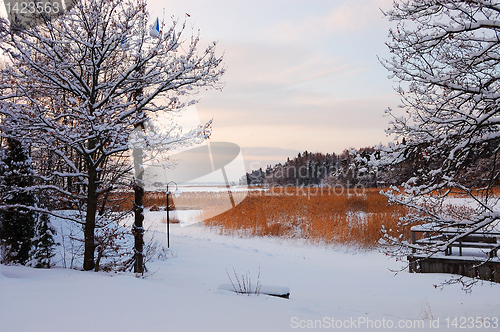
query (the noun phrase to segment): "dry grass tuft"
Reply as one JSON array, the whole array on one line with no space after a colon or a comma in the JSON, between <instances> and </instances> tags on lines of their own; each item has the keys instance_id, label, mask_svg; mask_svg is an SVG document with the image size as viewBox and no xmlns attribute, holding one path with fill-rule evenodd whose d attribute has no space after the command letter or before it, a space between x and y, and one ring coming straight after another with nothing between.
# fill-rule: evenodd
<instances>
[{"instance_id":1,"label":"dry grass tuft","mask_svg":"<svg viewBox=\"0 0 500 332\"><path fill-rule=\"evenodd\" d=\"M176 217L174 216L170 216L169 219L169 223L172 224L179 224L180 222L180 220ZM165 224L167 223L167 218L165 217L161 219L161 222Z\"/></svg>"}]
</instances>

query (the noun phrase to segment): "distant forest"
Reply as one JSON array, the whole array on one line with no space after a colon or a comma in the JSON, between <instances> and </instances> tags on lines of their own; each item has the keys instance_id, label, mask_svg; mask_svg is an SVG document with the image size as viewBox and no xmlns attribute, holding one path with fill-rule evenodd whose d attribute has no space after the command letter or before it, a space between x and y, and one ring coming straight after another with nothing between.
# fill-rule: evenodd
<instances>
[{"instance_id":1,"label":"distant forest","mask_svg":"<svg viewBox=\"0 0 500 332\"><path fill-rule=\"evenodd\" d=\"M416 153L406 156L405 162L379 167L370 166L369 161L380 156L375 147L366 147L359 149L346 149L341 154L329 153L315 153L304 151L292 159L288 158L286 162L277 164L273 166L269 165L265 170L261 168L246 174L246 183L250 186L262 186L266 187L279 186L295 186L299 187L318 186L341 186L346 188L359 187L387 187L393 185L398 185L414 176L422 176L422 171L426 169L426 165L433 162L422 154ZM460 177L472 186L480 186L487 181L484 177L487 171L499 166L496 154L487 154L482 153L470 160L467 165L463 165L463 169L459 170Z\"/></svg>"}]
</instances>

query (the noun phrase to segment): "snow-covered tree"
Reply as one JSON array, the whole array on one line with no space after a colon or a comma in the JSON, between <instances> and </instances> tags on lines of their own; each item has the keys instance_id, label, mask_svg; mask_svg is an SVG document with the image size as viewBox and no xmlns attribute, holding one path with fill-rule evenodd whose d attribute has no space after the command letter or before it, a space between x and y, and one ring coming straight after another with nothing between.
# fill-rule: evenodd
<instances>
[{"instance_id":1,"label":"snow-covered tree","mask_svg":"<svg viewBox=\"0 0 500 332\"><path fill-rule=\"evenodd\" d=\"M31 261L31 265L37 268L49 268L53 266L52 258L55 256L55 249L56 243L54 239L56 232L55 228L51 224L49 215L45 213L41 213L39 217L38 221L35 228L35 236L32 240L33 248L33 252Z\"/></svg>"},{"instance_id":2,"label":"snow-covered tree","mask_svg":"<svg viewBox=\"0 0 500 332\"><path fill-rule=\"evenodd\" d=\"M157 112L177 113L196 100L186 99L200 88L221 88L220 78L224 71L221 65L222 58L215 55L216 42L211 43L205 50L198 51L199 36L192 35L185 39L185 25L173 20L169 27L159 24L160 31L150 36L149 18L145 0L81 0L62 15L37 26L18 31L10 29L8 21L0 21L0 48L10 58L5 68L0 71L0 111L6 120L2 123L14 132L21 133L29 140L34 151L49 151L65 164L64 171L55 170L48 175L38 177L38 190L51 192L53 197L72 202L82 210L82 222L85 237L84 270L92 270L95 263L95 229L111 219L100 212L105 194L121 188L112 180L118 178L109 172L113 165L123 165L122 158L130 158L128 143L129 134L148 117ZM188 144L206 139L209 134L209 123L186 133L176 130L167 132L172 144ZM56 178L63 179L72 178L72 190L57 184ZM118 166L123 175L128 171Z\"/></svg>"},{"instance_id":3,"label":"snow-covered tree","mask_svg":"<svg viewBox=\"0 0 500 332\"><path fill-rule=\"evenodd\" d=\"M387 133L395 135L396 143L390 145L382 155L381 162L396 164L413 157L415 167L409 179L385 194L394 202L413 208L412 212L403 222L410 225L425 223L437 230L449 227L458 230L455 236L448 239L443 238L423 244L412 244L397 237L387 236L385 240L394 255L404 255L414 250L415 254L428 257L445 250L454 243L480 230L485 231L495 226L500 218L500 211L497 205L498 199L491 191L499 184L500 118L500 2L488 0L403 0L394 2L393 8L384 14L398 25L389 32L390 40L387 44L393 57L381 61L394 78L400 81L398 89L403 104L400 110L387 110L393 119ZM472 186L465 176L469 169L476 167L486 159L490 160L479 185ZM467 210L454 208L450 205L450 196L454 191L463 194L472 202ZM373 165L380 161L372 160Z\"/></svg>"},{"instance_id":4,"label":"snow-covered tree","mask_svg":"<svg viewBox=\"0 0 500 332\"><path fill-rule=\"evenodd\" d=\"M34 207L36 204L36 198L32 190L33 182L33 172L31 166L31 160L25 147L20 140L12 138L6 138L6 146L1 150L0 167L0 202L5 208L0 211L0 243L2 255L0 259L3 263L14 263L25 264L29 261L34 233L35 227L35 215L32 210L25 207Z\"/></svg>"}]
</instances>

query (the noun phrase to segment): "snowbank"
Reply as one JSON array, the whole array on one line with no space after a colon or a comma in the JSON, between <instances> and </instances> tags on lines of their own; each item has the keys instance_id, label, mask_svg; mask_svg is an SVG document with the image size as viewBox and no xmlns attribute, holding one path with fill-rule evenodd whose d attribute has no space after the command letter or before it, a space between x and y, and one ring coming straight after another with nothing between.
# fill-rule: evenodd
<instances>
[{"instance_id":1,"label":"snowbank","mask_svg":"<svg viewBox=\"0 0 500 332\"><path fill-rule=\"evenodd\" d=\"M448 286L442 290L434 287L451 277L443 274L413 274L402 272L396 275L388 269L398 270L403 263L394 261L377 252L360 252L309 245L300 240L286 240L271 238L243 238L222 236L199 224L183 227L171 224L171 249L167 260L148 263L148 278L136 278L133 273L115 274L85 272L59 268L40 270L17 266L0 266L0 331L86 331L290 331L316 324L317 329L346 323L340 330L353 329L351 322L356 324L357 330L374 330L378 322L386 324L390 321L397 327L399 323L424 322L426 330L439 319L438 330L449 331L446 319L455 317L490 318L500 316L500 285L485 282L475 287L471 295L465 294L458 285ZM286 285L292 291L289 300L265 295L247 296L218 290L218 285L228 283L233 268L239 274L250 273L254 284L260 271L259 282L263 285ZM158 224L156 235L158 241L165 241L164 224ZM151 218L148 212L146 222L154 226L160 217ZM367 325L371 320L373 328Z\"/></svg>"}]
</instances>

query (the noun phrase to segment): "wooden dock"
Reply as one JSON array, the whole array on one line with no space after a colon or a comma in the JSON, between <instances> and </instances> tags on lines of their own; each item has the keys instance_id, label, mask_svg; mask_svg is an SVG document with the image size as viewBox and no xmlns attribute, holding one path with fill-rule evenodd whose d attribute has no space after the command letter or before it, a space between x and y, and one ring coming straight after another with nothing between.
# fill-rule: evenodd
<instances>
[{"instance_id":1,"label":"wooden dock","mask_svg":"<svg viewBox=\"0 0 500 332\"><path fill-rule=\"evenodd\" d=\"M409 271L415 273L443 273L454 274L496 282L500 282L500 260L497 254L499 247L500 231L496 230L489 230L487 231L479 231L461 238L460 240L452 244L445 250L444 254L438 254L432 257L416 254L414 249L412 254L407 257L409 264ZM438 228L427 225L420 225L411 227L412 237L412 243L422 245L439 245L445 243L463 231L459 228ZM469 251L469 255L463 256L464 249ZM458 248L458 256L452 250L452 248Z\"/></svg>"},{"instance_id":2,"label":"wooden dock","mask_svg":"<svg viewBox=\"0 0 500 332\"><path fill-rule=\"evenodd\" d=\"M453 256L434 257L426 258L425 256L411 255L407 257L409 264L409 270L413 273L442 273L455 274L500 283L500 261L497 259L489 261L474 259L473 257Z\"/></svg>"}]
</instances>

